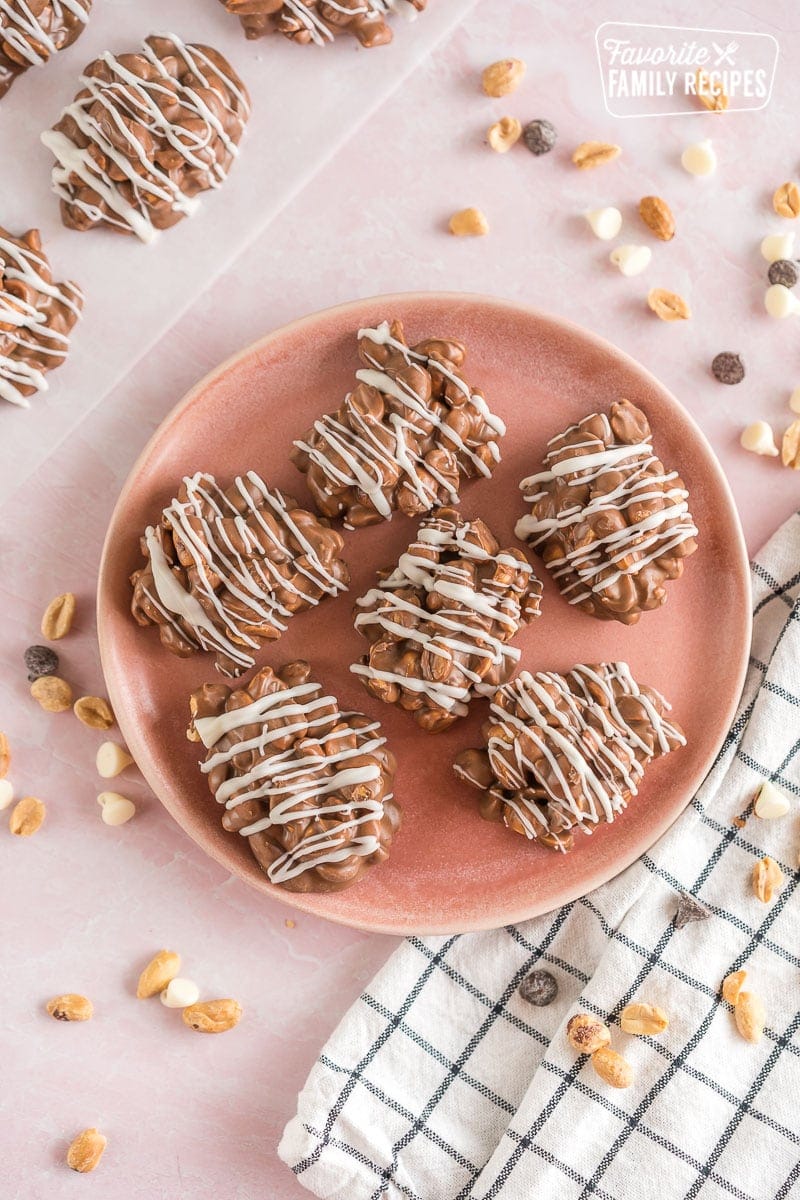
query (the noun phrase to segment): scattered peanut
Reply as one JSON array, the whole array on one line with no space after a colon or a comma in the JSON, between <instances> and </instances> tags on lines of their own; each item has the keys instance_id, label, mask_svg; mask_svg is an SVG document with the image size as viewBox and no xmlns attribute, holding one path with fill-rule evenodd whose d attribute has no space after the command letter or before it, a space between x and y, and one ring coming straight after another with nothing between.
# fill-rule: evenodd
<instances>
[{"instance_id":1,"label":"scattered peanut","mask_svg":"<svg viewBox=\"0 0 800 1200\"><path fill-rule=\"evenodd\" d=\"M763 1034L765 1022L765 1010L763 1002L759 996L748 991L739 991L734 1010L734 1016L737 1029L744 1039L753 1043L759 1042Z\"/></svg>"},{"instance_id":2,"label":"scattered peanut","mask_svg":"<svg viewBox=\"0 0 800 1200\"><path fill-rule=\"evenodd\" d=\"M668 203L659 196L646 196L641 199L639 206L639 214L644 223L659 240L668 241L674 237L675 231L675 220Z\"/></svg>"},{"instance_id":3,"label":"scattered peanut","mask_svg":"<svg viewBox=\"0 0 800 1200\"><path fill-rule=\"evenodd\" d=\"M671 322L690 319L691 315L690 307L682 297L675 293L662 288L653 288L648 294L647 299L648 307L663 321Z\"/></svg>"},{"instance_id":4,"label":"scattered peanut","mask_svg":"<svg viewBox=\"0 0 800 1200\"><path fill-rule=\"evenodd\" d=\"M8 772L11 760L11 754L8 739L6 733L0 732L0 780L4 779Z\"/></svg>"},{"instance_id":5,"label":"scattered peanut","mask_svg":"<svg viewBox=\"0 0 800 1200\"><path fill-rule=\"evenodd\" d=\"M109 791L101 793L97 796L97 801L101 808L101 817L104 823L110 826L118 826L128 822L136 814L136 808L133 802L121 794Z\"/></svg>"},{"instance_id":6,"label":"scattered peanut","mask_svg":"<svg viewBox=\"0 0 800 1200\"><path fill-rule=\"evenodd\" d=\"M760 420L747 426L743 431L740 437L740 444L746 450L760 455L776 457L779 453L774 441L773 431L767 422Z\"/></svg>"},{"instance_id":7,"label":"scattered peanut","mask_svg":"<svg viewBox=\"0 0 800 1200\"><path fill-rule=\"evenodd\" d=\"M755 864L752 877L753 889L757 898L764 903L770 903L782 886L784 879L780 866L771 857L766 856Z\"/></svg>"},{"instance_id":8,"label":"scattered peanut","mask_svg":"<svg viewBox=\"0 0 800 1200\"><path fill-rule=\"evenodd\" d=\"M800 386L792 390L789 400L789 407L793 413L800 414Z\"/></svg>"},{"instance_id":9,"label":"scattered peanut","mask_svg":"<svg viewBox=\"0 0 800 1200\"><path fill-rule=\"evenodd\" d=\"M185 1008L196 1004L199 998L199 988L194 982L187 979L174 978L160 994L161 1003L168 1008Z\"/></svg>"},{"instance_id":10,"label":"scattered peanut","mask_svg":"<svg viewBox=\"0 0 800 1200\"><path fill-rule=\"evenodd\" d=\"M790 801L784 794L769 781L764 781L758 790L755 797L754 810L756 816L766 820L777 819L786 815L790 809Z\"/></svg>"},{"instance_id":11,"label":"scattered peanut","mask_svg":"<svg viewBox=\"0 0 800 1200\"><path fill-rule=\"evenodd\" d=\"M485 236L489 231L489 226L487 218L481 210L475 207L470 207L454 213L449 222L449 228L451 233L456 236Z\"/></svg>"},{"instance_id":12,"label":"scattered peanut","mask_svg":"<svg viewBox=\"0 0 800 1200\"><path fill-rule=\"evenodd\" d=\"M742 969L731 973L723 980L722 987L722 995L724 1000L732 1005L736 1005L738 998L743 986L747 974L746 970Z\"/></svg>"},{"instance_id":13,"label":"scattered peanut","mask_svg":"<svg viewBox=\"0 0 800 1200\"><path fill-rule=\"evenodd\" d=\"M122 746L114 742L108 741L102 743L98 749L96 757L96 769L101 778L114 778L132 764L134 760Z\"/></svg>"},{"instance_id":14,"label":"scattered peanut","mask_svg":"<svg viewBox=\"0 0 800 1200\"><path fill-rule=\"evenodd\" d=\"M82 1131L72 1142L67 1153L67 1163L70 1168L80 1173L87 1173L93 1171L98 1165L106 1148L107 1140L96 1128L89 1128Z\"/></svg>"},{"instance_id":15,"label":"scattered peanut","mask_svg":"<svg viewBox=\"0 0 800 1200\"><path fill-rule=\"evenodd\" d=\"M521 60L514 58L507 58L495 62L486 67L482 73L482 90L488 97L499 98L507 95L515 91L521 82L526 72L526 64Z\"/></svg>"},{"instance_id":16,"label":"scattered peanut","mask_svg":"<svg viewBox=\"0 0 800 1200\"><path fill-rule=\"evenodd\" d=\"M41 634L49 640L59 640L69 633L73 623L76 607L76 600L73 593L65 593L53 599L46 609L41 622Z\"/></svg>"},{"instance_id":17,"label":"scattered peanut","mask_svg":"<svg viewBox=\"0 0 800 1200\"><path fill-rule=\"evenodd\" d=\"M178 974L181 964L180 954L169 950L160 950L150 961L140 975L137 987L137 998L149 998L161 993Z\"/></svg>"},{"instance_id":18,"label":"scattered peanut","mask_svg":"<svg viewBox=\"0 0 800 1200\"><path fill-rule=\"evenodd\" d=\"M615 144L593 141L588 141L580 144L572 154L572 163L580 169L592 169L616 159L622 152L621 147Z\"/></svg>"},{"instance_id":19,"label":"scattered peanut","mask_svg":"<svg viewBox=\"0 0 800 1200\"><path fill-rule=\"evenodd\" d=\"M783 465L790 467L795 470L800 470L800 419L792 422L783 434L781 446L781 458Z\"/></svg>"},{"instance_id":20,"label":"scattered peanut","mask_svg":"<svg viewBox=\"0 0 800 1200\"><path fill-rule=\"evenodd\" d=\"M506 153L518 141L522 134L522 126L520 121L513 117L504 117L491 126L487 132L487 140L490 147L498 153Z\"/></svg>"},{"instance_id":21,"label":"scattered peanut","mask_svg":"<svg viewBox=\"0 0 800 1200\"><path fill-rule=\"evenodd\" d=\"M29 796L23 798L17 803L12 811L9 822L9 827L12 834L22 837L29 837L36 833L44 822L46 814L46 808L42 801L34 797Z\"/></svg>"},{"instance_id":22,"label":"scattered peanut","mask_svg":"<svg viewBox=\"0 0 800 1200\"><path fill-rule=\"evenodd\" d=\"M90 1000L81 994L64 994L51 999L46 1007L49 1014L58 1021L81 1022L89 1020L93 1014L93 1006Z\"/></svg>"},{"instance_id":23,"label":"scattered peanut","mask_svg":"<svg viewBox=\"0 0 800 1200\"><path fill-rule=\"evenodd\" d=\"M192 1029L206 1033L217 1033L227 1031L237 1025L242 1015L242 1009L238 1002L232 999L222 999L196 1003L183 1009L183 1021Z\"/></svg>"},{"instance_id":24,"label":"scattered peanut","mask_svg":"<svg viewBox=\"0 0 800 1200\"><path fill-rule=\"evenodd\" d=\"M620 1026L624 1032L635 1035L650 1036L660 1033L667 1029L669 1022L667 1015L660 1007L642 1002L634 1002L625 1007L620 1016Z\"/></svg>"},{"instance_id":25,"label":"scattered peanut","mask_svg":"<svg viewBox=\"0 0 800 1200\"><path fill-rule=\"evenodd\" d=\"M630 1087L633 1081L633 1069L626 1059L608 1046L604 1046L591 1055L591 1063L596 1072L603 1081L612 1087L619 1089L624 1089Z\"/></svg>"},{"instance_id":26,"label":"scattered peanut","mask_svg":"<svg viewBox=\"0 0 800 1200\"><path fill-rule=\"evenodd\" d=\"M773 196L773 206L775 213L785 218L796 219L800 214L800 189L795 182L786 182L777 189Z\"/></svg>"},{"instance_id":27,"label":"scattered peanut","mask_svg":"<svg viewBox=\"0 0 800 1200\"><path fill-rule=\"evenodd\" d=\"M712 79L704 69L698 68L695 77L695 94L702 105L710 111L719 112L727 110L729 103L729 98L724 90L721 79Z\"/></svg>"},{"instance_id":28,"label":"scattered peanut","mask_svg":"<svg viewBox=\"0 0 800 1200\"><path fill-rule=\"evenodd\" d=\"M60 712L68 710L72 705L73 694L70 685L60 677L54 676L41 676L32 683L30 690L31 695L46 712Z\"/></svg>"},{"instance_id":29,"label":"scattered peanut","mask_svg":"<svg viewBox=\"0 0 800 1200\"><path fill-rule=\"evenodd\" d=\"M566 1031L568 1040L573 1049L580 1053L593 1054L599 1049L607 1045L610 1041L610 1032L607 1026L599 1018L586 1013L579 1013L572 1017L568 1023Z\"/></svg>"},{"instance_id":30,"label":"scattered peanut","mask_svg":"<svg viewBox=\"0 0 800 1200\"><path fill-rule=\"evenodd\" d=\"M112 727L115 723L114 714L107 700L101 697L93 696L83 696L76 701L72 709L81 722L91 728L106 730Z\"/></svg>"}]
</instances>

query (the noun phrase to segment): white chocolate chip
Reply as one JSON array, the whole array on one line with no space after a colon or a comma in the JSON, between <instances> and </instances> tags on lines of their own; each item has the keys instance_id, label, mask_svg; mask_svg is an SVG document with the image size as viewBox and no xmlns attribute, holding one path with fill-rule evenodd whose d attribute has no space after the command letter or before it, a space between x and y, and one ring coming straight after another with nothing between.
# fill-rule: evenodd
<instances>
[{"instance_id":1,"label":"white chocolate chip","mask_svg":"<svg viewBox=\"0 0 800 1200\"><path fill-rule=\"evenodd\" d=\"M769 263L782 259L791 259L793 252L795 237L793 232L765 236L760 246L762 257Z\"/></svg>"},{"instance_id":2,"label":"white chocolate chip","mask_svg":"<svg viewBox=\"0 0 800 1200\"><path fill-rule=\"evenodd\" d=\"M740 443L744 449L760 455L771 456L777 456L779 452L775 444L773 432L769 424L762 420L748 425L743 431L740 438Z\"/></svg>"},{"instance_id":3,"label":"white chocolate chip","mask_svg":"<svg viewBox=\"0 0 800 1200\"><path fill-rule=\"evenodd\" d=\"M789 799L769 781L765 781L760 787L755 799L754 813L760 818L768 820L780 818L786 815L791 807Z\"/></svg>"},{"instance_id":4,"label":"white chocolate chip","mask_svg":"<svg viewBox=\"0 0 800 1200\"><path fill-rule=\"evenodd\" d=\"M773 284L765 292L764 302L767 313L774 318L786 318L800 312L800 303L790 289L781 284Z\"/></svg>"},{"instance_id":5,"label":"white chocolate chip","mask_svg":"<svg viewBox=\"0 0 800 1200\"><path fill-rule=\"evenodd\" d=\"M200 994L198 986L192 981L184 978L173 978L168 985L160 994L161 1003L169 1008L185 1008L197 1002Z\"/></svg>"},{"instance_id":6,"label":"white chocolate chip","mask_svg":"<svg viewBox=\"0 0 800 1200\"><path fill-rule=\"evenodd\" d=\"M706 139L700 142L691 144L683 151L681 158L681 164L688 173L697 176L706 176L711 174L715 171L717 164L717 158L710 139Z\"/></svg>"},{"instance_id":7,"label":"white chocolate chip","mask_svg":"<svg viewBox=\"0 0 800 1200\"><path fill-rule=\"evenodd\" d=\"M619 234L622 224L622 215L619 209L612 207L605 207L586 212L585 217L594 234L601 240L611 240Z\"/></svg>"},{"instance_id":8,"label":"white chocolate chip","mask_svg":"<svg viewBox=\"0 0 800 1200\"><path fill-rule=\"evenodd\" d=\"M8 779L4 778L0 780L0 811L4 810L10 805L14 798L14 791L12 783Z\"/></svg>"},{"instance_id":9,"label":"white chocolate chip","mask_svg":"<svg viewBox=\"0 0 800 1200\"><path fill-rule=\"evenodd\" d=\"M102 819L108 826L116 826L124 824L135 815L136 809L132 801L118 793L112 792L103 792L98 795L97 800L102 809Z\"/></svg>"},{"instance_id":10,"label":"white chocolate chip","mask_svg":"<svg viewBox=\"0 0 800 1200\"><path fill-rule=\"evenodd\" d=\"M617 266L623 275L629 277L637 275L643 272L649 264L653 253L648 247L640 245L624 245L613 250L609 256L612 263Z\"/></svg>"},{"instance_id":11,"label":"white chocolate chip","mask_svg":"<svg viewBox=\"0 0 800 1200\"><path fill-rule=\"evenodd\" d=\"M789 401L789 406L792 411L800 415L800 386L792 391Z\"/></svg>"},{"instance_id":12,"label":"white chocolate chip","mask_svg":"<svg viewBox=\"0 0 800 1200\"><path fill-rule=\"evenodd\" d=\"M133 763L133 759L121 745L111 741L101 743L96 756L96 768L101 778L114 778Z\"/></svg>"}]
</instances>

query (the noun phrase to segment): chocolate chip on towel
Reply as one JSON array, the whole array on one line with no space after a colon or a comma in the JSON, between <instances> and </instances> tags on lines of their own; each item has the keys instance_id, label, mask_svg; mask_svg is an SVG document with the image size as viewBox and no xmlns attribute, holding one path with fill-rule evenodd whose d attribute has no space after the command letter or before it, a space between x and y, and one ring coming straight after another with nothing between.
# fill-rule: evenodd
<instances>
[{"instance_id":1,"label":"chocolate chip on towel","mask_svg":"<svg viewBox=\"0 0 800 1200\"><path fill-rule=\"evenodd\" d=\"M796 284L798 280L798 264L788 259L778 259L771 263L768 270L768 277L770 285L780 284L788 288L793 288Z\"/></svg>"},{"instance_id":2,"label":"chocolate chip on towel","mask_svg":"<svg viewBox=\"0 0 800 1200\"><path fill-rule=\"evenodd\" d=\"M740 383L744 377L745 373L744 363L739 355L731 352L721 352L714 357L711 366L712 374L721 383L732 385Z\"/></svg>"},{"instance_id":3,"label":"chocolate chip on towel","mask_svg":"<svg viewBox=\"0 0 800 1200\"><path fill-rule=\"evenodd\" d=\"M549 972L545 970L534 970L523 979L519 986L518 990L522 999L538 1007L545 1007L554 1001L558 993L558 984L556 978Z\"/></svg>"},{"instance_id":4,"label":"chocolate chip on towel","mask_svg":"<svg viewBox=\"0 0 800 1200\"><path fill-rule=\"evenodd\" d=\"M28 671L28 681L32 682L39 677L56 674L59 666L59 660L57 654L49 647L38 645L28 647L24 654L24 661Z\"/></svg>"},{"instance_id":5,"label":"chocolate chip on towel","mask_svg":"<svg viewBox=\"0 0 800 1200\"><path fill-rule=\"evenodd\" d=\"M681 929L691 922L705 920L713 915L710 909L689 893L681 891L679 903L673 921L675 929Z\"/></svg>"}]
</instances>

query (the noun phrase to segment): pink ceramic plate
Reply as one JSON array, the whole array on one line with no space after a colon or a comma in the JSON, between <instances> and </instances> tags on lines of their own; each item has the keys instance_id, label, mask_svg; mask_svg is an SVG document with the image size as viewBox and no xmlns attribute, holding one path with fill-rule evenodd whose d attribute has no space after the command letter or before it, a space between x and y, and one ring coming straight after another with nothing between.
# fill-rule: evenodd
<instances>
[{"instance_id":1,"label":"pink ceramic plate","mask_svg":"<svg viewBox=\"0 0 800 1200\"><path fill-rule=\"evenodd\" d=\"M749 574L740 526L725 479L708 443L681 406L650 374L612 346L576 327L510 303L474 295L416 294L359 301L303 319L268 336L229 360L196 386L159 429L137 463L117 504L105 544L99 582L99 639L108 688L124 737L149 783L171 814L203 849L262 894L345 924L384 932L453 932L495 927L551 910L608 880L645 852L686 806L707 771L731 722L743 680L750 637ZM686 480L701 538L683 579L670 586L668 604L630 629L576 612L561 598L539 565L545 584L543 616L518 638L525 668L563 670L578 662L625 658L638 678L663 691L688 735L688 747L651 766L639 795L620 819L589 837L577 835L575 851L566 856L533 847L521 837L479 819L475 793L457 782L449 765L458 750L477 743L487 704L476 701L471 716L444 735L424 735L406 714L371 699L347 669L364 648L351 623L352 602L372 584L376 568L395 561L415 531L407 517L345 536L353 579L350 593L294 619L281 641L264 649L260 661L278 664L298 656L310 659L317 677L348 708L363 709L380 720L399 761L396 792L404 810L404 824L387 863L371 870L351 889L334 895L296 895L271 886L252 858L245 840L221 830L220 812L197 768L197 749L185 739L188 694L216 674L208 657L178 660L161 647L156 629L140 629L130 617L128 576L140 563L138 537L174 493L181 476L203 469L225 479L255 467L269 483L307 499L304 480L288 460L290 445L320 413L335 408L352 383L356 364L355 330L389 317L402 319L411 342L430 335L456 336L468 346L468 378L483 390L508 427L501 464L492 480L467 483L463 490L463 512L484 517L500 538L514 545L513 526L523 509L517 481L538 467L547 438L584 415L625 396L643 407L654 427L656 449Z\"/></svg>"}]
</instances>

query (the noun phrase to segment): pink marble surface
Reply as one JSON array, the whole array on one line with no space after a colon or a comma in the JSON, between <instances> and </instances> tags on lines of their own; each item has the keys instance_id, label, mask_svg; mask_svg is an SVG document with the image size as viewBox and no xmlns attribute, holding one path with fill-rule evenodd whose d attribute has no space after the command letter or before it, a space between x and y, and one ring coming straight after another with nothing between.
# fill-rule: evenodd
<instances>
[{"instance_id":1,"label":"pink marble surface","mask_svg":"<svg viewBox=\"0 0 800 1200\"><path fill-rule=\"evenodd\" d=\"M274 1146L319 1046L393 945L392 939L363 935L304 918L287 929L287 910L254 896L195 849L130 770L117 784L140 804L133 823L113 830L99 822L93 756L100 738L65 716L47 717L28 698L20 654L37 635L40 612L53 594L71 588L81 603L75 633L60 645L64 672L80 691L102 690L91 609L100 542L117 493L140 448L182 393L219 359L287 319L353 297L406 289L462 288L516 298L581 322L640 359L686 404L708 434L732 483L751 550L799 503L798 477L738 449L738 430L757 415L784 424L788 392L800 382L796 327L763 314L764 265L757 250L761 236L784 225L770 210L776 185L796 174L798 20L795 7L670 2L668 12L629 1L568 8L523 0L483 0L475 6L438 0L410 36L421 39L413 54L401 46L357 58L346 46L308 58L291 47L240 44L223 24L217 4L97 0L96 9L119 41L146 9L163 14L158 23L222 42L263 97L260 123L230 185L231 206L193 231L176 231L155 250L58 232L46 192L46 160L38 152L12 185L7 171L1 183L5 221L36 220L57 243L59 265L80 279L95 301L67 366L44 405L28 414L0 413L0 483L2 491L2 726L12 739L14 786L48 802L48 823L33 840L0 839L3 917L0 1124L3 1200L62 1200L88 1188L105 1199L294 1200L305 1194L277 1160ZM604 114L594 56L594 28L609 17L768 30L780 40L774 100L761 114L621 122ZM138 967L162 944L177 948L205 994L234 994L247 1010L240 1028L222 1038L200 1038L183 1028L178 1015L131 997ZM631 241L644 241L633 210L640 195L656 192L670 199L680 226L674 244L657 246L647 275L626 281L605 262L608 248L591 237L579 213L608 202L622 207ZM562 139L550 157L493 156L481 142L486 125L504 112L553 119ZM528 60L528 79L515 97L492 103L475 89L479 67L508 52ZM66 1143L86 1124L101 1127L111 1140L100 1172L84 1184L62 1166ZM24 80L40 128L69 93L72 74L102 42L91 33L57 66L46 104ZM64 990L82 990L96 1001L96 1018L84 1026L59 1025L42 1013L47 997ZM695 319L681 326L662 325L646 311L643 298L653 284L679 290L692 304ZM571 147L587 137L619 141L623 159L595 173L578 173L568 164ZM713 180L691 180L677 164L686 141L714 136L721 164ZM481 241L455 241L443 231L450 211L468 203L485 208L492 233ZM745 354L750 372L742 386L726 389L709 377L708 361L721 348ZM134 297L134 320L108 319L124 288ZM17 128L4 121L0 133L4 162L17 146ZM211 227L225 245L221 260L206 250ZM271 161L275 178L267 196L255 184ZM144 311L150 295L158 319Z\"/></svg>"}]
</instances>

